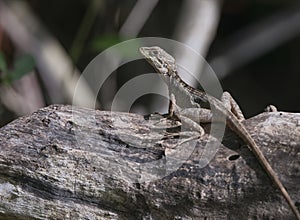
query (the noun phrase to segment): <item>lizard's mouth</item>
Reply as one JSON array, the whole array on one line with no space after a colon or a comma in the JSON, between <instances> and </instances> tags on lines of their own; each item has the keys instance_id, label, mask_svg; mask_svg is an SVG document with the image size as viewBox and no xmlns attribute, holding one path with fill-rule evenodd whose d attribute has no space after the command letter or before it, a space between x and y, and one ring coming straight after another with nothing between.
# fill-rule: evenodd
<instances>
[{"instance_id":1,"label":"lizard's mouth","mask_svg":"<svg viewBox=\"0 0 300 220\"><path fill-rule=\"evenodd\" d=\"M165 66L161 63L159 58L160 56L159 50L162 50L158 47L143 47L139 48L140 53L144 56L147 61L156 69L159 74L164 74L164 76L167 70Z\"/></svg>"},{"instance_id":2,"label":"lizard's mouth","mask_svg":"<svg viewBox=\"0 0 300 220\"><path fill-rule=\"evenodd\" d=\"M168 75L172 73L172 72L176 72L177 66L175 60L172 56L162 49L159 47L156 46L152 47L142 47L139 49L141 53L150 64L156 69L159 74Z\"/></svg>"}]
</instances>

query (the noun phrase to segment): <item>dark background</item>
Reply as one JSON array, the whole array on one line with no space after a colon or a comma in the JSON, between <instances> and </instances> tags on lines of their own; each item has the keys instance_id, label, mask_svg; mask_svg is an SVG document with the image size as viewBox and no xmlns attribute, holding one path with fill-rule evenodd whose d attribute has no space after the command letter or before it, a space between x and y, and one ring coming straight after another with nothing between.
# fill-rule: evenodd
<instances>
[{"instance_id":1,"label":"dark background","mask_svg":"<svg viewBox=\"0 0 300 220\"><path fill-rule=\"evenodd\" d=\"M279 110L291 112L300 112L300 97L299 88L300 76L299 72L300 66L299 58L300 44L300 32L285 42L254 58L249 62L228 73L221 81L224 90L230 91L241 107L247 118L262 112L268 104L274 104ZM97 16L87 24L91 25L87 38L83 43L83 48L77 58L72 57L71 49L81 24L90 4L88 0L67 1L55 0L49 1L27 0L32 10L45 27L63 46L73 60L74 64L81 72L91 60L104 49L125 39L117 35L120 29L136 2L132 0L103 0L97 11ZM216 35L207 55L207 60L211 61L219 54L230 50L235 44L235 37L242 31L251 26L263 21L269 17L294 8L299 10L298 1L287 0L262 0L258 1L234 0L228 0L223 2L220 19ZM137 37L157 37L172 38L179 18L179 14L182 9L183 1L179 0L160 0ZM117 85L120 86L132 77L147 72L146 63L139 63L135 65L130 64L122 68L118 71L128 71L128 79L118 77L116 72ZM0 121L2 126L17 116L2 104ZM148 97L139 99L136 104L147 105ZM47 98L47 91L43 90L46 105L52 104ZM243 35L238 39L243 42Z\"/></svg>"}]
</instances>

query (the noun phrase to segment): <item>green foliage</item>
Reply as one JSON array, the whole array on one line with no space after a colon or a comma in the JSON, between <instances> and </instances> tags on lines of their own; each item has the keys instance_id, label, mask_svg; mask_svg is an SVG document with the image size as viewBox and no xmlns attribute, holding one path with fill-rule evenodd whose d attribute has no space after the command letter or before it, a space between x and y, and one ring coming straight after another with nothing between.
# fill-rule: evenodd
<instances>
[{"instance_id":1,"label":"green foliage","mask_svg":"<svg viewBox=\"0 0 300 220\"><path fill-rule=\"evenodd\" d=\"M93 40L92 44L91 45L92 49L97 52L102 51L110 47L123 41L118 35L113 34L109 34L107 35L103 35Z\"/></svg>"},{"instance_id":2,"label":"green foliage","mask_svg":"<svg viewBox=\"0 0 300 220\"><path fill-rule=\"evenodd\" d=\"M4 55L0 50L0 71L5 73L7 70L7 66Z\"/></svg>"},{"instance_id":3,"label":"green foliage","mask_svg":"<svg viewBox=\"0 0 300 220\"><path fill-rule=\"evenodd\" d=\"M35 62L32 56L28 54L25 54L17 58L14 63L12 69L8 70L6 61L5 60L4 54L0 51L0 72L2 72L0 76L0 83L11 84L12 82L21 78L25 75L33 70L35 66Z\"/></svg>"},{"instance_id":4,"label":"green foliage","mask_svg":"<svg viewBox=\"0 0 300 220\"><path fill-rule=\"evenodd\" d=\"M10 81L14 81L19 79L25 75L33 70L35 66L35 64L34 60L32 56L28 54L25 54L17 59L14 63L14 67L12 71L8 74L8 77Z\"/></svg>"},{"instance_id":5,"label":"green foliage","mask_svg":"<svg viewBox=\"0 0 300 220\"><path fill-rule=\"evenodd\" d=\"M101 52L106 49L122 42L127 39L125 39L115 34L111 34L107 35L103 35L93 40L91 46L92 50L96 52ZM117 50L114 51L116 54L119 53L121 57L131 57L139 51L133 51L133 48L138 48L142 46L143 44L136 40L134 41L127 42L126 47L118 47Z\"/></svg>"}]
</instances>

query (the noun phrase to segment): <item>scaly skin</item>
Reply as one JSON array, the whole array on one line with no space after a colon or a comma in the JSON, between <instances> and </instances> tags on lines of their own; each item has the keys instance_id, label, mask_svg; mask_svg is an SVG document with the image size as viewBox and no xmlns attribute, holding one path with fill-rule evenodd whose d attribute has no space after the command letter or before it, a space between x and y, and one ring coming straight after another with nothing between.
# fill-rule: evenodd
<instances>
[{"instance_id":1,"label":"scaly skin","mask_svg":"<svg viewBox=\"0 0 300 220\"><path fill-rule=\"evenodd\" d=\"M175 59L169 54L159 47L155 46L153 47L141 47L140 52L162 77L167 84L169 89L170 97L175 97L176 103L169 103L172 105L178 105L179 107L192 108L198 109L204 106L208 108L213 108L213 111L227 119L226 120L226 125L238 135L249 147L272 181L281 192L284 197L298 220L300 220L300 216L299 211L296 207L290 196L279 179L277 175L270 165L253 139L245 128L231 111L227 109L221 101L214 97L209 95L202 91L193 88L183 81L178 74ZM173 107L168 108L173 110Z\"/></svg>"}]
</instances>

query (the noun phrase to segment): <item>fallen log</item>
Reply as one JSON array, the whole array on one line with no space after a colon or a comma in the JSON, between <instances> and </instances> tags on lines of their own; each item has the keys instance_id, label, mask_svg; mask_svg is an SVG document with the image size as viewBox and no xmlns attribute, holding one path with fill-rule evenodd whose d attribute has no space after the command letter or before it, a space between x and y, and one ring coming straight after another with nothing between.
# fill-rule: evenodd
<instances>
[{"instance_id":1,"label":"fallen log","mask_svg":"<svg viewBox=\"0 0 300 220\"><path fill-rule=\"evenodd\" d=\"M236 135L227 130L222 145L208 134L197 140L185 141L188 137L176 135L180 127L178 123L168 119L162 119L159 114L144 116L128 113L99 111L60 105L52 105L27 116L18 119L0 129L0 219L225 219L291 219L295 217L278 190L273 185L267 175L251 152ZM300 165L299 161L300 137L300 114L280 112L263 113L245 121L244 124L260 147L298 207L300 203ZM209 146L218 146L211 150ZM182 141L182 146L175 145ZM209 124L206 128L209 132Z\"/></svg>"}]
</instances>

